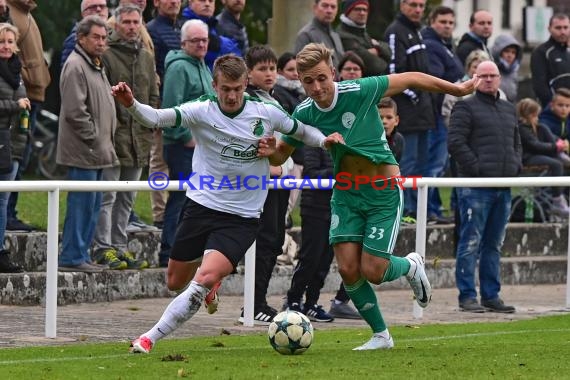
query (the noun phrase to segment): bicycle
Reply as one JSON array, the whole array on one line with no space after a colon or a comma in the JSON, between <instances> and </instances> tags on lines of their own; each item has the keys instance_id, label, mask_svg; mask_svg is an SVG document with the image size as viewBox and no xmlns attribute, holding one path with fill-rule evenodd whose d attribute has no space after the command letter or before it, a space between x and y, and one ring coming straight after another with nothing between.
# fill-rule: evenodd
<instances>
[{"instance_id":1,"label":"bicycle","mask_svg":"<svg viewBox=\"0 0 570 380\"><path fill-rule=\"evenodd\" d=\"M52 180L62 180L67 178L67 168L56 163L57 148L58 115L46 110L41 110L37 115L35 131L32 137L32 160L36 160L38 173L47 179Z\"/></svg>"}]
</instances>

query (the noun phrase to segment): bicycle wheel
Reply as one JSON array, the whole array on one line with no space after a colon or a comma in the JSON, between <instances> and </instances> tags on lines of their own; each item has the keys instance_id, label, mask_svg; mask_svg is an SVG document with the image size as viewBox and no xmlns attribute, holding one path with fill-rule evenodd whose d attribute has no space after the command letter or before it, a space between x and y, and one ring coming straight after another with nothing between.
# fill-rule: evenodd
<instances>
[{"instance_id":1,"label":"bicycle wheel","mask_svg":"<svg viewBox=\"0 0 570 380\"><path fill-rule=\"evenodd\" d=\"M56 163L57 146L56 145L57 142L55 138L47 142L40 150L38 154L38 168L41 174L48 179L53 180L62 180L66 178L67 174L67 168Z\"/></svg>"}]
</instances>

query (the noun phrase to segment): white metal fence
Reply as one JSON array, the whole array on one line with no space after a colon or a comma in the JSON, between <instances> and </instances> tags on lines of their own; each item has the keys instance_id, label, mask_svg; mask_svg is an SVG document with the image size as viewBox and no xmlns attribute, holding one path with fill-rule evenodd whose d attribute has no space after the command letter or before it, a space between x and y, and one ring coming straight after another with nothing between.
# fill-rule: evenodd
<instances>
[{"instance_id":1,"label":"white metal fence","mask_svg":"<svg viewBox=\"0 0 570 380\"><path fill-rule=\"evenodd\" d=\"M45 336L49 338L55 338L57 334L57 294L58 258L59 191L77 191L81 192L98 191L153 191L147 181L13 181L11 182L0 182L0 191L48 192L47 260L46 281L46 307ZM415 181L418 192L416 235L416 251L425 257L428 187L533 187L570 186L570 177L518 177L516 178L422 178ZM244 325L253 327L253 305L255 262L255 244L248 251L245 258L244 298ZM569 225L569 237L566 292L566 307L570 309L570 223ZM276 184L290 189L303 183L307 186L307 180L286 179ZM319 189L331 184L330 180L311 180L312 188ZM179 191L179 181L172 181L162 190ZM414 301L413 316L421 319L423 311ZM403 183L405 187L413 187L412 181Z\"/></svg>"}]
</instances>

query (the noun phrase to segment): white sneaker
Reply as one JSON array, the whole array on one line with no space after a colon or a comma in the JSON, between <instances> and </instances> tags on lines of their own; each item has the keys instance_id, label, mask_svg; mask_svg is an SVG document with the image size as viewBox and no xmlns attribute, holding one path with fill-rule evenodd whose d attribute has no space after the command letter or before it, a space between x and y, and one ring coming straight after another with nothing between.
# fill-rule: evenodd
<instances>
[{"instance_id":1,"label":"white sneaker","mask_svg":"<svg viewBox=\"0 0 570 380\"><path fill-rule=\"evenodd\" d=\"M391 335L388 336L388 338L378 334L374 334L371 339L364 344L360 346L352 349L356 351L361 350L369 350L386 349L390 349L394 347L394 343Z\"/></svg>"},{"instance_id":2,"label":"white sneaker","mask_svg":"<svg viewBox=\"0 0 570 380\"><path fill-rule=\"evenodd\" d=\"M423 257L418 253L412 252L405 257L410 261L411 267L406 277L414 292L416 302L423 308L427 307L431 299L431 286L425 272L425 266Z\"/></svg>"}]
</instances>

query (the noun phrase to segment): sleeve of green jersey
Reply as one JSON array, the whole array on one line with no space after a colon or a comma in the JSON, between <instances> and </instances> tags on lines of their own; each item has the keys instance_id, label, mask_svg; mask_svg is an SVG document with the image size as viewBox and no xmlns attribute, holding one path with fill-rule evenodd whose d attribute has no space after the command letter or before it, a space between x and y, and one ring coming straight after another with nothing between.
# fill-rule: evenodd
<instances>
[{"instance_id":1,"label":"sleeve of green jersey","mask_svg":"<svg viewBox=\"0 0 570 380\"><path fill-rule=\"evenodd\" d=\"M388 88L389 84L389 80L387 75L383 75L379 76L375 76L364 78L360 80L362 92L366 100L372 98L374 104L378 104L380 100L384 95Z\"/></svg>"}]
</instances>

